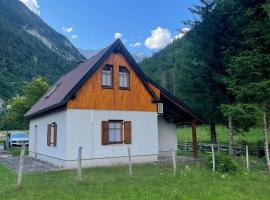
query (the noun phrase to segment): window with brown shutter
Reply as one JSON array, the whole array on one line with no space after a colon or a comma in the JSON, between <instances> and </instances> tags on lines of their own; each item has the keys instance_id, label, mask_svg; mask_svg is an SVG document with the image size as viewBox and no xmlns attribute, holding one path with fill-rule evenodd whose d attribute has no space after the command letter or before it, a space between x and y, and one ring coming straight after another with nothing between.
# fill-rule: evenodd
<instances>
[{"instance_id":1,"label":"window with brown shutter","mask_svg":"<svg viewBox=\"0 0 270 200\"><path fill-rule=\"evenodd\" d=\"M131 144L131 123L130 121L114 120L110 120L108 121L102 121L102 143L103 145L114 144Z\"/></svg>"},{"instance_id":2,"label":"window with brown shutter","mask_svg":"<svg viewBox=\"0 0 270 200\"><path fill-rule=\"evenodd\" d=\"M125 121L124 124L124 143L127 144L131 144L132 140L131 133L131 121Z\"/></svg>"},{"instance_id":3,"label":"window with brown shutter","mask_svg":"<svg viewBox=\"0 0 270 200\"><path fill-rule=\"evenodd\" d=\"M57 124L55 123L53 123L54 131L53 145L54 146L58 145L57 144Z\"/></svg>"},{"instance_id":4,"label":"window with brown shutter","mask_svg":"<svg viewBox=\"0 0 270 200\"><path fill-rule=\"evenodd\" d=\"M50 124L48 124L47 129L47 145L49 146L53 146L51 145L56 146L57 144L57 124L54 122Z\"/></svg>"},{"instance_id":5,"label":"window with brown shutter","mask_svg":"<svg viewBox=\"0 0 270 200\"><path fill-rule=\"evenodd\" d=\"M102 121L102 144L105 145L109 144L109 122L107 121Z\"/></svg>"},{"instance_id":6,"label":"window with brown shutter","mask_svg":"<svg viewBox=\"0 0 270 200\"><path fill-rule=\"evenodd\" d=\"M50 146L51 142L51 124L48 124L47 127L47 146Z\"/></svg>"}]
</instances>

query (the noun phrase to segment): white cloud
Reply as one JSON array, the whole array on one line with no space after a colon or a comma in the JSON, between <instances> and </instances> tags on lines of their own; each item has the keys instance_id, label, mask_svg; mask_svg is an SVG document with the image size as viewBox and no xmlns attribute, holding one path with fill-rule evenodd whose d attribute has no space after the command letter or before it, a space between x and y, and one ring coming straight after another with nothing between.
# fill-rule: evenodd
<instances>
[{"instance_id":1,"label":"white cloud","mask_svg":"<svg viewBox=\"0 0 270 200\"><path fill-rule=\"evenodd\" d=\"M166 29L160 28L162 27L157 27L156 29L151 31L151 36L149 37L145 40L145 44L148 48L153 49L161 49L168 45L171 42L172 38L170 31Z\"/></svg>"},{"instance_id":2,"label":"white cloud","mask_svg":"<svg viewBox=\"0 0 270 200\"><path fill-rule=\"evenodd\" d=\"M71 27L62 27L62 30L66 32L71 33L73 30L73 28Z\"/></svg>"},{"instance_id":3,"label":"white cloud","mask_svg":"<svg viewBox=\"0 0 270 200\"><path fill-rule=\"evenodd\" d=\"M78 35L73 35L72 34L71 39L75 39L78 38Z\"/></svg>"},{"instance_id":4,"label":"white cloud","mask_svg":"<svg viewBox=\"0 0 270 200\"><path fill-rule=\"evenodd\" d=\"M117 32L114 34L114 38L117 39L121 38L122 36L123 35L119 32Z\"/></svg>"},{"instance_id":5,"label":"white cloud","mask_svg":"<svg viewBox=\"0 0 270 200\"><path fill-rule=\"evenodd\" d=\"M135 47L133 48L141 46L141 42L135 42L137 43L132 43L128 46L133 47Z\"/></svg>"},{"instance_id":6,"label":"white cloud","mask_svg":"<svg viewBox=\"0 0 270 200\"><path fill-rule=\"evenodd\" d=\"M188 32L190 31L190 28L184 27L186 28L182 28L180 32L173 38L173 40L181 38Z\"/></svg>"},{"instance_id":7,"label":"white cloud","mask_svg":"<svg viewBox=\"0 0 270 200\"><path fill-rule=\"evenodd\" d=\"M164 28L158 27L156 29L151 31L151 36L146 39L145 41L145 45L150 49L161 49L165 47L169 44L175 40L183 37L186 33L190 31L190 29L186 27L181 29L181 30L177 35L173 36L169 30Z\"/></svg>"},{"instance_id":8,"label":"white cloud","mask_svg":"<svg viewBox=\"0 0 270 200\"><path fill-rule=\"evenodd\" d=\"M190 30L190 28L186 27L184 29L183 27L181 31L184 32L189 32Z\"/></svg>"},{"instance_id":9,"label":"white cloud","mask_svg":"<svg viewBox=\"0 0 270 200\"><path fill-rule=\"evenodd\" d=\"M31 11L38 15L40 15L40 13L39 8L40 8L38 4L37 0L19 0L26 5Z\"/></svg>"}]
</instances>

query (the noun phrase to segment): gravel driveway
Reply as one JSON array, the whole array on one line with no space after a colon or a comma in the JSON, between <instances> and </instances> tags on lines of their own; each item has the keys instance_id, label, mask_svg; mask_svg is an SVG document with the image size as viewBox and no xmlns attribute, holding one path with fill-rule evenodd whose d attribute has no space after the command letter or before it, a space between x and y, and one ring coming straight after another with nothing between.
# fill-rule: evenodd
<instances>
[{"instance_id":1,"label":"gravel driveway","mask_svg":"<svg viewBox=\"0 0 270 200\"><path fill-rule=\"evenodd\" d=\"M60 168L48 163L38 160L28 156L25 156L24 161L23 169L23 173L30 173L41 172L56 171L62 168ZM19 161L19 157L11 157L11 156L7 151L1 150L0 151L0 164L4 165L5 166L12 171L16 172L17 174L17 170Z\"/></svg>"}]
</instances>

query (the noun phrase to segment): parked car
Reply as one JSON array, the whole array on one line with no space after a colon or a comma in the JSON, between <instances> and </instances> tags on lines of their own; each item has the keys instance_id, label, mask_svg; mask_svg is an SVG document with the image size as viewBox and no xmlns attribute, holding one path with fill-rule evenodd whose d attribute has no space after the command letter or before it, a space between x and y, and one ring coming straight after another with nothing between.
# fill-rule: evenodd
<instances>
[{"instance_id":1,"label":"parked car","mask_svg":"<svg viewBox=\"0 0 270 200\"><path fill-rule=\"evenodd\" d=\"M23 144L27 146L29 145L29 138L27 134L28 133L22 132L11 132L13 133L8 133L6 138L4 142L4 147L5 149L15 147L22 146Z\"/></svg>"}]
</instances>

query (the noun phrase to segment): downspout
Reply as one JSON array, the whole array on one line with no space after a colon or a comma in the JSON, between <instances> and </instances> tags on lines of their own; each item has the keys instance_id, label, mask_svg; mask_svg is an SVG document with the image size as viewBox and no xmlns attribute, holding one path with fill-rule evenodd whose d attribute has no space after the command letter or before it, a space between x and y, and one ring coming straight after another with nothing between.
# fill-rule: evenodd
<instances>
[{"instance_id":1,"label":"downspout","mask_svg":"<svg viewBox=\"0 0 270 200\"><path fill-rule=\"evenodd\" d=\"M94 110L92 110L91 117L91 125L92 131L91 129L92 135L92 163L94 163Z\"/></svg>"}]
</instances>

